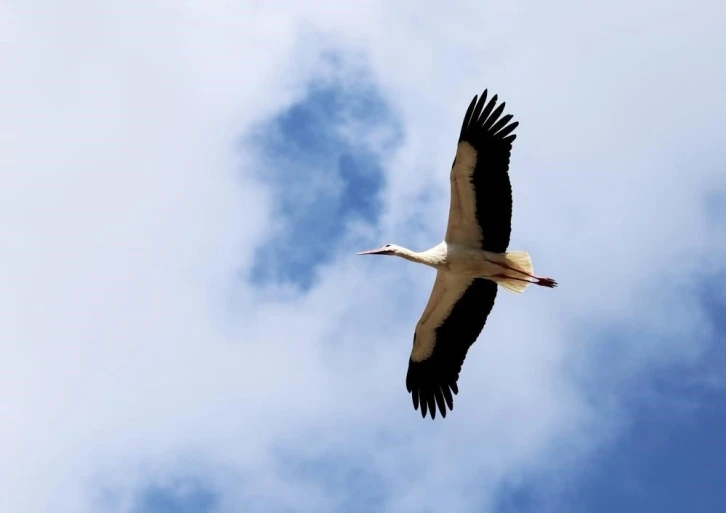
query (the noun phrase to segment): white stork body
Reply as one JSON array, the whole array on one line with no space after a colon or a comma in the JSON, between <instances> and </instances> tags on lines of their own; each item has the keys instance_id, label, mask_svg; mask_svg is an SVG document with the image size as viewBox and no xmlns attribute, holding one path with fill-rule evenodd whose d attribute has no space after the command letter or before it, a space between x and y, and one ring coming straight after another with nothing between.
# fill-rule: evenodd
<instances>
[{"instance_id":1,"label":"white stork body","mask_svg":"<svg viewBox=\"0 0 726 513\"><path fill-rule=\"evenodd\" d=\"M526 252L510 252L504 255L483 250L471 246L443 241L430 249L423 252L415 252L396 245L387 245L386 247L393 255L415 262L427 265L445 273L458 274L473 278L486 278L495 281L504 281L523 279L526 274L512 270L506 256L511 260L512 255L526 255ZM381 254L376 250L372 250L377 253L363 252L358 254ZM520 289L517 285L511 286ZM532 283L528 279L526 283Z\"/></svg>"},{"instance_id":2,"label":"white stork body","mask_svg":"<svg viewBox=\"0 0 726 513\"><path fill-rule=\"evenodd\" d=\"M457 394L459 373L469 348L478 337L494 304L498 284L515 293L521 293L530 283L552 288L557 285L553 279L534 276L529 254L523 251L507 251L511 228L512 198L508 170L512 141L517 137L509 134L518 126L517 122L507 125L513 116L507 115L499 119L504 107L504 102L495 110L496 94L485 107L487 94L485 90L478 102L475 95L465 115L450 176L451 196L448 223L444 241L430 249L420 253L390 244L379 249L358 253L393 255L434 267L437 273L431 296L415 330L406 383L416 410L420 404L423 418L429 412L435 419L437 406L442 415L446 417L446 407L453 409L453 393Z\"/></svg>"}]
</instances>

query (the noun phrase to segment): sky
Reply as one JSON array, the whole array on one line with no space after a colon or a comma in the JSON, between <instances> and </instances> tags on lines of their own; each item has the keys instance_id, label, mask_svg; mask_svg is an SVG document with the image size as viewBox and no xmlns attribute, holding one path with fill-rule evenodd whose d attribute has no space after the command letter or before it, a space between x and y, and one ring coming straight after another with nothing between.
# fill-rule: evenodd
<instances>
[{"instance_id":1,"label":"sky","mask_svg":"<svg viewBox=\"0 0 726 513\"><path fill-rule=\"evenodd\" d=\"M726 320L726 171L725 6L720 2L473 2L369 2L365 3L200 1L64 2L10 0L0 5L0 156L0 483L0 510L18 513L326 513L449 513L723 511L726 500L719 478L726 470ZM445 230L451 167L462 117L472 97L487 88L520 123L510 163L514 200L512 248L530 251L536 272L558 279L558 289L528 289L521 297L503 292L463 367L454 411L444 419L421 419L404 386L414 326L427 302L435 271L399 259L355 256L355 252L393 242L419 251L439 243Z\"/></svg>"}]
</instances>

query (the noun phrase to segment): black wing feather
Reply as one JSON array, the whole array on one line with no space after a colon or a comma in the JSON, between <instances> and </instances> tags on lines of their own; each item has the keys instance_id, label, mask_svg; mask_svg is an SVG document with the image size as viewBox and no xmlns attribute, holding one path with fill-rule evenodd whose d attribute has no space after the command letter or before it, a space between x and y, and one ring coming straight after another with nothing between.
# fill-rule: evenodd
<instances>
[{"instance_id":1,"label":"black wing feather","mask_svg":"<svg viewBox=\"0 0 726 513\"><path fill-rule=\"evenodd\" d=\"M485 122L489 116L493 109L496 104L499 95L494 95L489 102L486 107L483 111L481 116L477 120L473 120L476 122L481 121L481 123ZM484 104L486 95L484 93L479 101L482 104ZM476 101L476 95L474 99Z\"/></svg>"},{"instance_id":2,"label":"black wing feather","mask_svg":"<svg viewBox=\"0 0 726 513\"><path fill-rule=\"evenodd\" d=\"M505 141L509 139L511 143L516 137L516 135L511 136L511 139L505 137L516 129L519 124L519 122L515 122L510 124L505 128L496 133L496 136L504 138Z\"/></svg>"},{"instance_id":3,"label":"black wing feather","mask_svg":"<svg viewBox=\"0 0 726 513\"><path fill-rule=\"evenodd\" d=\"M468 351L481 332L493 307L497 292L497 283L484 279L476 279L464 293L442 325L436 329L435 338L436 342L432 354L425 360L416 363L410 359L406 380L407 389L412 395L414 408L418 410L420 404L422 417L426 417L427 413L431 412L431 419L435 418L437 404L442 417L446 416L446 405L449 410L453 409L453 394L458 394L458 387L457 383L462 366Z\"/></svg>"},{"instance_id":4,"label":"black wing feather","mask_svg":"<svg viewBox=\"0 0 726 513\"><path fill-rule=\"evenodd\" d=\"M513 116L510 114L504 116L492 126L490 130L493 134L498 135L499 130L500 130L511 120Z\"/></svg>"},{"instance_id":5,"label":"black wing feather","mask_svg":"<svg viewBox=\"0 0 726 513\"><path fill-rule=\"evenodd\" d=\"M480 99L475 96L468 108L462 126L459 141L465 141L472 145L477 153L477 162L472 177L472 183L475 189L476 203L476 216L483 235L481 249L493 252L502 253L506 251L509 244L511 231L512 197L511 185L508 173L512 143L516 138L516 134L509 135L518 126L518 122L508 124L512 118L510 114L499 119L504 109L504 102L495 109L498 95L494 95L485 107L487 93L486 89Z\"/></svg>"},{"instance_id":6,"label":"black wing feather","mask_svg":"<svg viewBox=\"0 0 726 513\"><path fill-rule=\"evenodd\" d=\"M473 117L473 112L477 104L477 97L475 96L468 107L464 118L462 124L460 135L460 141L464 136L469 127L470 120L473 118L478 120L478 113L477 117ZM485 91L483 96L486 96L486 91Z\"/></svg>"}]
</instances>

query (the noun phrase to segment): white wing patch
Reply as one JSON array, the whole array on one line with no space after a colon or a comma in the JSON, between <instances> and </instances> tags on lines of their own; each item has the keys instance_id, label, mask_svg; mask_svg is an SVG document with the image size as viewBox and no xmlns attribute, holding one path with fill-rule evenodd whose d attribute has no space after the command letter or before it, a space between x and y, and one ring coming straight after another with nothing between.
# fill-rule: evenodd
<instances>
[{"instance_id":1,"label":"white wing patch","mask_svg":"<svg viewBox=\"0 0 726 513\"><path fill-rule=\"evenodd\" d=\"M461 275L438 271L431 295L424 311L416 326L414 343L411 355L411 360L419 362L430 357L436 344L435 335L435 330L443 324L457 302L473 282L473 278Z\"/></svg>"},{"instance_id":2,"label":"white wing patch","mask_svg":"<svg viewBox=\"0 0 726 513\"><path fill-rule=\"evenodd\" d=\"M451 192L450 210L445 238L445 242L464 245L479 248L482 241L482 233L476 217L476 197L474 187L471 180L477 161L477 153L473 146L467 142L463 141L458 144L455 161L450 174Z\"/></svg>"}]
</instances>

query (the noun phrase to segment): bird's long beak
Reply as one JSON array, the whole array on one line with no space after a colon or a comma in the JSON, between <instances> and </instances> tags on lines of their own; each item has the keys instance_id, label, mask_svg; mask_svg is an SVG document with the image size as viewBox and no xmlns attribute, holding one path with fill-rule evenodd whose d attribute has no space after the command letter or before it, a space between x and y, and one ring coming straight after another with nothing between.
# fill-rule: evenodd
<instances>
[{"instance_id":1,"label":"bird's long beak","mask_svg":"<svg viewBox=\"0 0 726 513\"><path fill-rule=\"evenodd\" d=\"M390 251L386 249L382 247L383 248L381 248L359 252L358 251L357 255L362 255L381 254L385 254L389 252Z\"/></svg>"}]
</instances>

